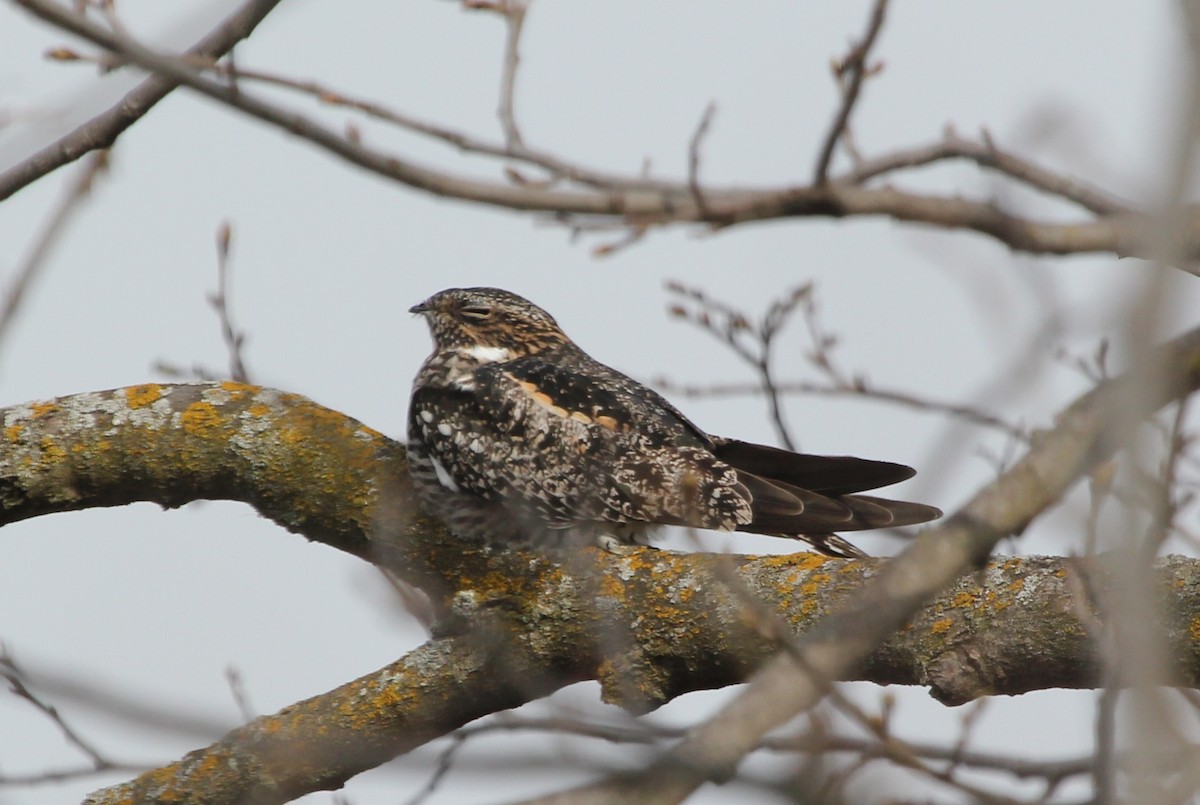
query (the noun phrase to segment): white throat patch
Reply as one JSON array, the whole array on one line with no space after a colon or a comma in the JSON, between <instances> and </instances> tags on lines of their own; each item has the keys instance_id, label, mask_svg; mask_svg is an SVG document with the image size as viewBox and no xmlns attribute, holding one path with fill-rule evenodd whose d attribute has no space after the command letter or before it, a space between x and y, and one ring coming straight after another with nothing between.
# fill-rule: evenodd
<instances>
[{"instance_id":1,"label":"white throat patch","mask_svg":"<svg viewBox=\"0 0 1200 805\"><path fill-rule=\"evenodd\" d=\"M510 350L500 347L494 347L479 345L474 345L461 350L462 353L475 359L481 364L506 361L511 358L512 354Z\"/></svg>"}]
</instances>

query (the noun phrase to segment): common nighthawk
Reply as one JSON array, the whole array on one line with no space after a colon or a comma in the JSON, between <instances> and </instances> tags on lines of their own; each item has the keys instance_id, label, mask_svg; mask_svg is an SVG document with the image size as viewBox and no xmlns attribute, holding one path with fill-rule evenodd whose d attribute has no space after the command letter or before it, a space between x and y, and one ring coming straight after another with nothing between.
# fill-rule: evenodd
<instances>
[{"instance_id":1,"label":"common nighthawk","mask_svg":"<svg viewBox=\"0 0 1200 805\"><path fill-rule=\"evenodd\" d=\"M738 530L803 540L825 554L839 556L866 555L832 532L906 525L928 521L942 514L934 507L855 494L910 478L915 471L905 465L856 458L807 455L706 434L657 393L590 357L573 343L547 312L517 294L494 288L446 289L409 310L427 318L435 348L415 377L408 421L408 457L413 478L425 506L460 536L493 542L532 541L535 545L592 542L619 553L625 544L642 543L656 524L672 524L727 531Z\"/></svg>"}]
</instances>

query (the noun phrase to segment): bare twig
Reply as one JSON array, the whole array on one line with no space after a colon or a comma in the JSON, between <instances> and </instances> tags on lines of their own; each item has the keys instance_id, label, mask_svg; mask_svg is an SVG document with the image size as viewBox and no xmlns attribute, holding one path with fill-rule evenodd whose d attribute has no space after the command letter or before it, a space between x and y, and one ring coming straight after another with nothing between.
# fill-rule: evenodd
<instances>
[{"instance_id":1,"label":"bare twig","mask_svg":"<svg viewBox=\"0 0 1200 805\"><path fill-rule=\"evenodd\" d=\"M780 299L774 300L761 319L756 321L729 305L713 298L700 289L685 286L677 282L669 282L666 289L695 305L696 310L680 304L672 305L669 310L671 315L693 323L728 346L745 362L752 367L758 376L760 389L767 398L770 416L781 444L792 451L797 448L786 424L772 365L772 350L777 336L800 304L810 296L812 289L811 284L799 286Z\"/></svg>"},{"instance_id":2,"label":"bare twig","mask_svg":"<svg viewBox=\"0 0 1200 805\"><path fill-rule=\"evenodd\" d=\"M468 733L466 728L460 728L449 736L449 745L439 753L433 772L424 785L405 801L405 805L420 805L433 795L452 769L454 761L458 753L465 745L467 740L473 735L479 733Z\"/></svg>"},{"instance_id":3,"label":"bare twig","mask_svg":"<svg viewBox=\"0 0 1200 805\"><path fill-rule=\"evenodd\" d=\"M809 284L793 290L787 298L774 302L762 322L752 325L746 315L709 297L699 290L672 283L667 289L699 305L700 311L694 312L677 304L670 309L671 314L695 324L728 346L760 376L756 383L728 383L699 386L682 384L660 377L653 380L653 384L670 392L692 397L763 395L767 398L772 420L785 445L790 444L783 418L780 398L785 395L853 396L899 405L921 411L950 415L973 424L998 430L1021 442L1027 442L1030 436L1025 429L973 406L934 400L907 392L873 386L864 376L848 373L839 367L833 355L838 339L822 327L817 316L816 296ZM801 312L811 345L804 353L807 363L827 378L825 382L796 381L782 382L775 377L770 351L777 333L796 309Z\"/></svg>"},{"instance_id":4,"label":"bare twig","mask_svg":"<svg viewBox=\"0 0 1200 805\"><path fill-rule=\"evenodd\" d=\"M966 159L1041 192L1075 204L1098 215L1114 215L1130 213L1132 209L1129 204L1081 180L1056 173L998 148L992 137L978 141L966 140L949 127L940 143L894 152L867 161L857 166L844 177L844 181L860 184L896 171L956 159Z\"/></svg>"},{"instance_id":5,"label":"bare twig","mask_svg":"<svg viewBox=\"0 0 1200 805\"><path fill-rule=\"evenodd\" d=\"M849 396L889 403L928 413L951 416L972 424L997 430L1023 442L1030 438L1027 429L1010 423L995 415L969 405L936 400L900 390L884 388L871 384L864 378L856 378L853 383L846 385L835 382L781 381L776 383L775 390L780 395ZM667 377L658 376L651 379L651 384L670 394L694 398L715 398L759 395L763 393L762 385L755 383L717 383L705 385L679 383Z\"/></svg>"},{"instance_id":6,"label":"bare twig","mask_svg":"<svg viewBox=\"0 0 1200 805\"><path fill-rule=\"evenodd\" d=\"M500 100L497 112L507 149L522 149L523 142L515 116L514 96L517 70L520 62L519 43L526 15L532 0L462 0L465 9L489 11L499 14L506 23L506 37L501 79Z\"/></svg>"},{"instance_id":7,"label":"bare twig","mask_svg":"<svg viewBox=\"0 0 1200 805\"><path fill-rule=\"evenodd\" d=\"M498 114L505 137L506 142L510 147L522 145L523 140L516 121L514 100L516 75L520 60L519 49L519 42L530 0L504 0L507 31L501 83L501 97Z\"/></svg>"},{"instance_id":8,"label":"bare twig","mask_svg":"<svg viewBox=\"0 0 1200 805\"><path fill-rule=\"evenodd\" d=\"M689 142L688 157L688 185L693 199L702 218L709 218L699 179L700 155L702 143L708 132L716 110L715 102L710 102L705 109L694 133Z\"/></svg>"},{"instance_id":9,"label":"bare twig","mask_svg":"<svg viewBox=\"0 0 1200 805\"><path fill-rule=\"evenodd\" d=\"M934 769L927 763L944 763L949 766L1000 772L1018 779L1045 781L1048 786L1056 786L1065 780L1087 774L1092 770L1093 758L1089 755L1061 760L1032 760L999 754L900 739L889 731L887 719L874 718L853 707L849 700L841 699L858 721L868 728L868 737L834 734L818 727L796 734L763 737L756 749L779 753L811 754L832 753L857 755L862 761L887 760L924 773L932 779L953 785L957 782L945 771ZM555 716L531 716L501 713L480 723L463 727L446 736L448 744L438 757L434 772L418 794L409 800L410 805L424 801L441 783L452 768L455 757L471 739L501 732L528 732L561 734L625 745L656 746L686 737L687 728L665 726L642 720L626 725L593 721L579 715Z\"/></svg>"},{"instance_id":10,"label":"bare twig","mask_svg":"<svg viewBox=\"0 0 1200 805\"><path fill-rule=\"evenodd\" d=\"M258 715L250 702L245 687L245 683L241 673L237 668L231 665L226 668L225 674L230 693L244 722L252 721Z\"/></svg>"},{"instance_id":11,"label":"bare twig","mask_svg":"<svg viewBox=\"0 0 1200 805\"><path fill-rule=\"evenodd\" d=\"M252 382L243 358L243 349L247 334L234 326L229 309L228 282L228 267L232 233L231 225L227 222L223 222L217 232L218 274L218 287L217 292L208 296L207 301L217 314L220 323L222 335L229 355L230 367L230 377L239 382L247 383Z\"/></svg>"},{"instance_id":12,"label":"bare twig","mask_svg":"<svg viewBox=\"0 0 1200 805\"><path fill-rule=\"evenodd\" d=\"M831 178L826 184L758 190L742 188L705 189L705 216L697 207L687 183L629 179L581 190L563 190L531 184L471 180L365 147L358 140L203 75L180 58L161 55L49 0L12 0L40 18L106 48L133 63L309 141L361 167L428 193L514 209L551 212L568 226L576 216L596 216L644 226L683 222L709 222L725 226L747 221L800 216L886 215L896 220L978 231L1019 250L1043 254L1102 252L1139 256L1151 252L1154 239L1148 237L1148 219L1145 215L1105 216L1066 223L1046 223L1008 212L993 202L925 195L889 187L869 187ZM1179 267L1195 272L1200 270L1193 262L1200 256L1200 233L1187 247Z\"/></svg>"},{"instance_id":13,"label":"bare twig","mask_svg":"<svg viewBox=\"0 0 1200 805\"><path fill-rule=\"evenodd\" d=\"M881 29L886 14L887 0L876 0L864 35L861 41L853 46L847 54L834 65L834 73L842 92L842 102L821 147L814 172L813 185L820 186L826 184L834 151L839 140L848 129L849 119L860 93L863 81L871 72L867 65L867 58Z\"/></svg>"},{"instance_id":14,"label":"bare twig","mask_svg":"<svg viewBox=\"0 0 1200 805\"><path fill-rule=\"evenodd\" d=\"M58 782L110 771L138 771L145 767L113 761L78 733L65 719L56 707L40 698L29 689L20 670L12 656L0 645L0 675L8 684L10 691L18 697L25 700L48 717L68 743L89 759L90 767L76 769L44 771L27 775L0 775L0 785L29 785Z\"/></svg>"},{"instance_id":15,"label":"bare twig","mask_svg":"<svg viewBox=\"0 0 1200 805\"><path fill-rule=\"evenodd\" d=\"M119 136L176 87L177 83L161 75L155 75L145 80L106 111L92 118L34 154L0 174L0 201L42 177L90 152L110 148ZM262 21L278 4L281 0L246 0L248 1L193 46L187 53L214 58L229 52L236 43L248 37Z\"/></svg>"},{"instance_id":16,"label":"bare twig","mask_svg":"<svg viewBox=\"0 0 1200 805\"><path fill-rule=\"evenodd\" d=\"M35 241L29 253L17 269L0 305L0 343L10 328L30 286L56 242L61 236L73 215L89 195L98 176L108 168L109 151L98 151L80 167L77 175L69 182L61 199L53 210Z\"/></svg>"}]
</instances>

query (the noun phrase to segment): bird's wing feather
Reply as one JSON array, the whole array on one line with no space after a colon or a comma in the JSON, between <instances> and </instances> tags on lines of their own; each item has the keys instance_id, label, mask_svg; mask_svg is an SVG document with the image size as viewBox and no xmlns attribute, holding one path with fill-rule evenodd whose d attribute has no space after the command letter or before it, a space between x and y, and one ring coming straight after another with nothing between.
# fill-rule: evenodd
<instances>
[{"instance_id":1,"label":"bird's wing feather","mask_svg":"<svg viewBox=\"0 0 1200 805\"><path fill-rule=\"evenodd\" d=\"M905 465L846 456L825 456L796 453L778 448L719 437L712 437L713 453L723 461L739 469L767 478L828 495L838 496L894 484L912 477L916 471Z\"/></svg>"},{"instance_id":2,"label":"bird's wing feather","mask_svg":"<svg viewBox=\"0 0 1200 805\"><path fill-rule=\"evenodd\" d=\"M510 500L539 507L548 519L566 523L574 519L674 523L731 530L749 518L750 495L733 470L710 455L706 436L667 403L630 380L598 364L578 367L534 356L481 366L459 385L415 389L409 425L457 488L496 501Z\"/></svg>"},{"instance_id":3,"label":"bird's wing feather","mask_svg":"<svg viewBox=\"0 0 1200 805\"><path fill-rule=\"evenodd\" d=\"M496 388L500 394L491 404L502 404L519 389L518 397L531 402L542 427L585 434L587 448L579 447L584 459L579 484L594 489L604 506L592 515L616 522L640 521L731 530L749 520L751 495L739 481L735 471L711 455L709 437L662 397L626 376L575 350L548 358L538 355L489 366L477 372L481 389ZM579 454L561 455L564 464L580 463Z\"/></svg>"},{"instance_id":4,"label":"bird's wing feather","mask_svg":"<svg viewBox=\"0 0 1200 805\"><path fill-rule=\"evenodd\" d=\"M740 480L755 494L753 519L738 530L779 535L827 535L833 532L904 526L936 519L943 513L933 506L855 494L860 491L896 483L913 476L912 468L900 464L849 457L800 454L772 447L713 436L713 455L737 469ZM772 496L782 493L799 499L803 504L801 512L790 512L776 504L760 505L759 490L766 488Z\"/></svg>"},{"instance_id":5,"label":"bird's wing feather","mask_svg":"<svg viewBox=\"0 0 1200 805\"><path fill-rule=\"evenodd\" d=\"M483 367L476 375L503 375L534 393L544 394L553 405L592 417L607 416L621 430L634 430L671 443L711 448L711 438L664 398L631 378L595 360L576 348L562 348L554 355L541 354Z\"/></svg>"}]
</instances>

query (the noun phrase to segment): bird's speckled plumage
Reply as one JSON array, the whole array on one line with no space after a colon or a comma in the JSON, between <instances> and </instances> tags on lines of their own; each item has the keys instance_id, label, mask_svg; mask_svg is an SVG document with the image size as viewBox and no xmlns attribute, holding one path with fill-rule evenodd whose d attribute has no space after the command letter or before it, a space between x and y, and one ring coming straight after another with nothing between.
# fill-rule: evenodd
<instances>
[{"instance_id":1,"label":"bird's speckled plumage","mask_svg":"<svg viewBox=\"0 0 1200 805\"><path fill-rule=\"evenodd\" d=\"M644 539L655 524L673 524L728 531L739 530L798 538L832 555L861 555L860 551L831 532L917 523L941 516L933 507L852 494L909 478L914 471L902 465L845 457L810 456L712 436L701 431L659 394L589 357L566 336L548 313L520 296L495 288L446 289L410 310L427 318L435 348L415 378L408 420L409 464L423 503L459 536L496 542L529 541L539 544L595 542L609 548Z\"/></svg>"}]
</instances>

